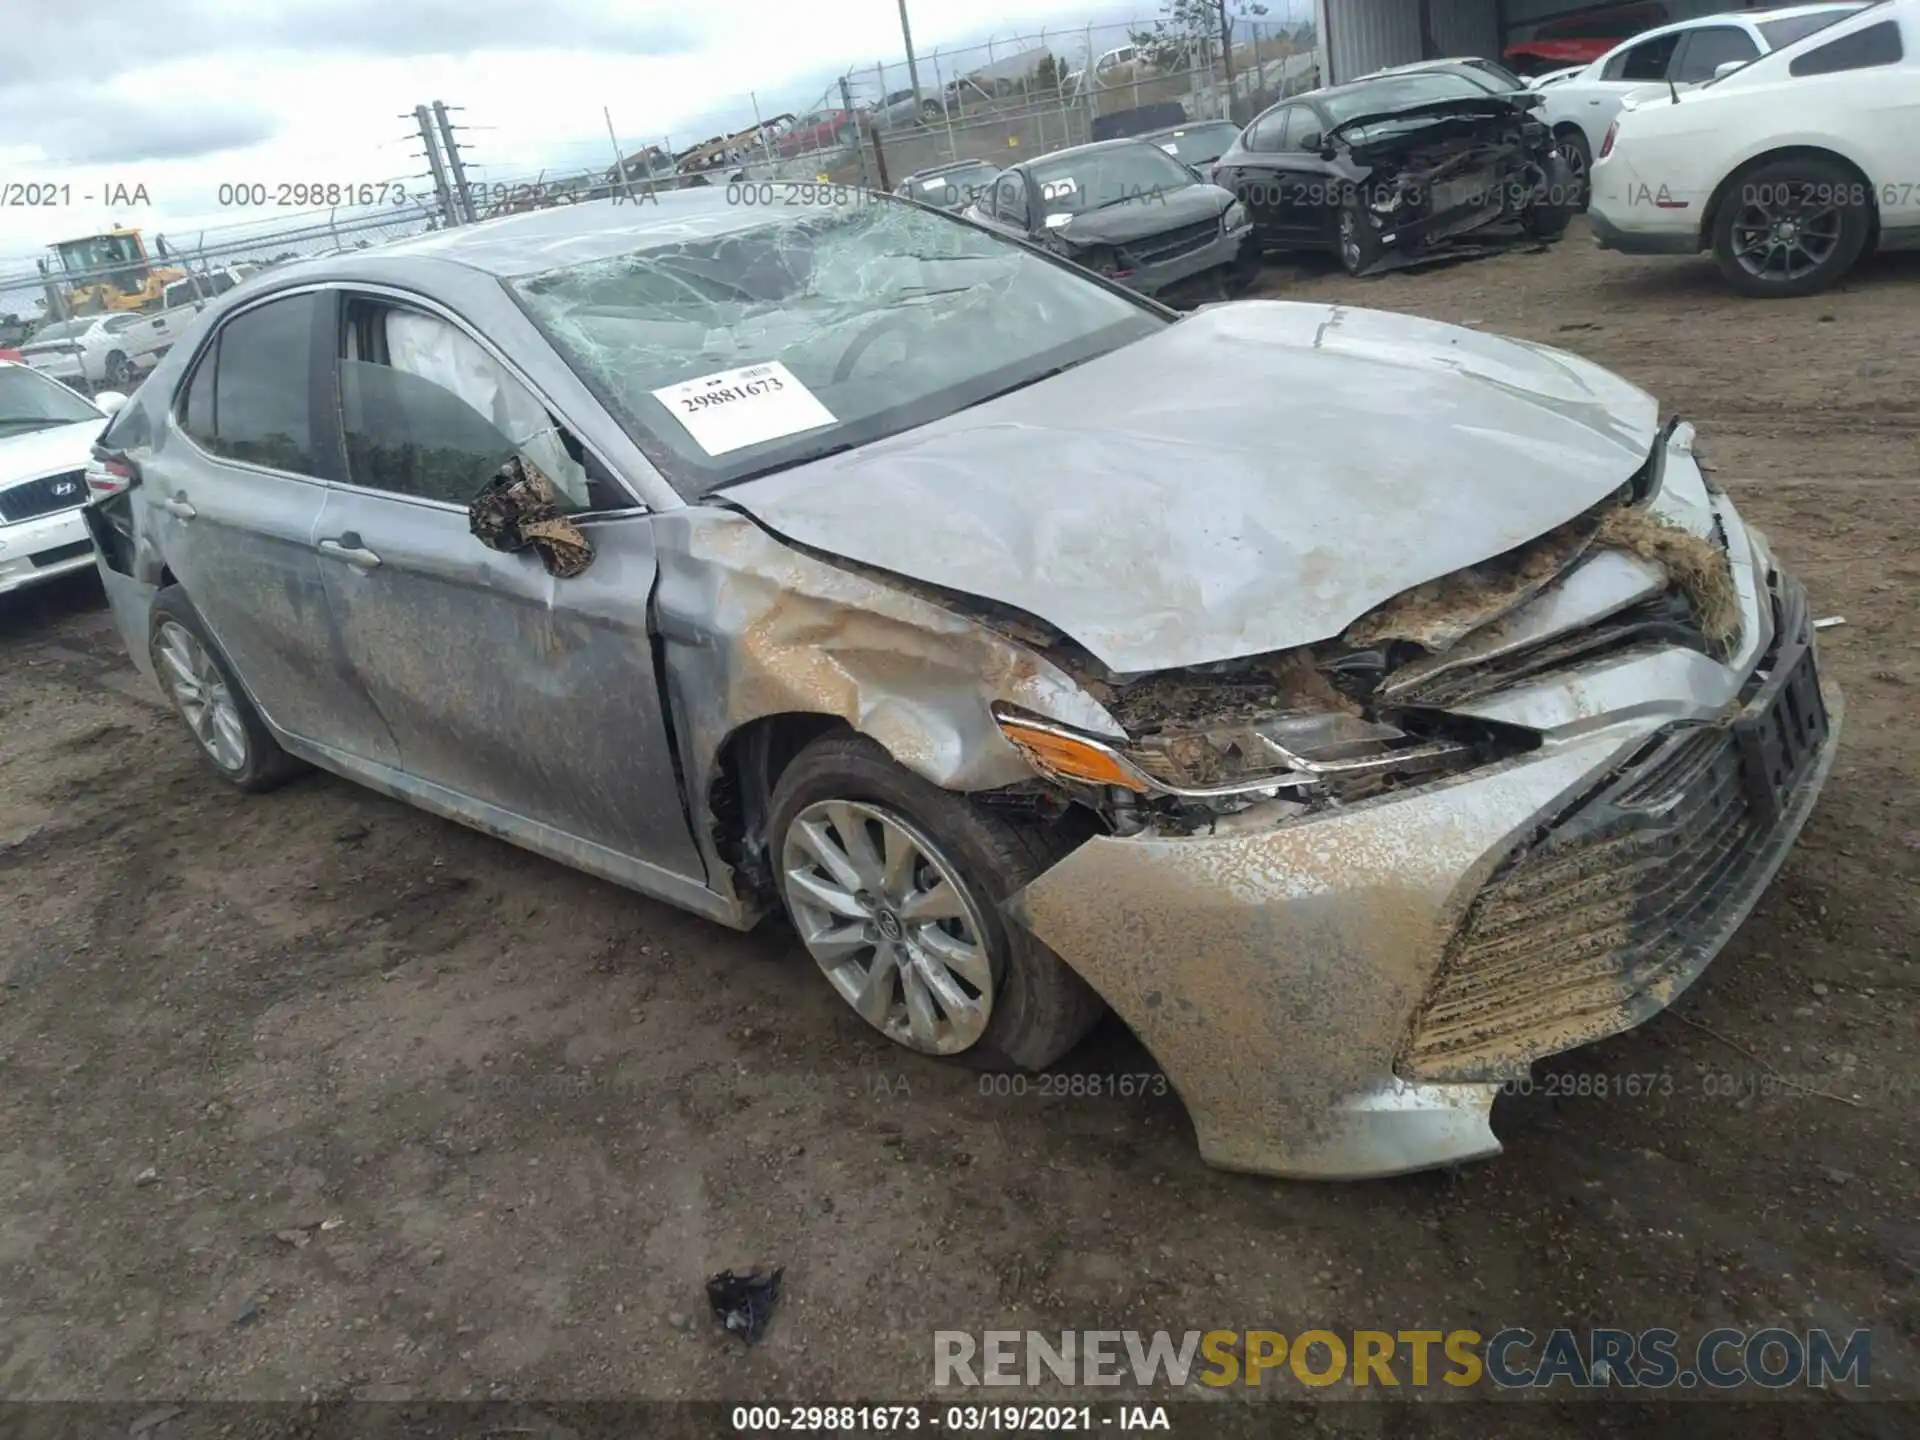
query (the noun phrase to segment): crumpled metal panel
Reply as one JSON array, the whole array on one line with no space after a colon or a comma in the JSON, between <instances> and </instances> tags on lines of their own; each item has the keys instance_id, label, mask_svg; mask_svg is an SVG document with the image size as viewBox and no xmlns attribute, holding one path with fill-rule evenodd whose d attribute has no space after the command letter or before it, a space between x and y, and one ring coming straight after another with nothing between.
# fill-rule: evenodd
<instances>
[{"instance_id":1,"label":"crumpled metal panel","mask_svg":"<svg viewBox=\"0 0 1920 1440\"><path fill-rule=\"evenodd\" d=\"M1226 660L1322 642L1389 597L1526 543L1601 501L1640 468L1657 436L1657 404L1642 391L1573 355L1417 318L1334 306L1248 301L1209 309L1059 376L905 434L729 489L728 500L809 547L1016 608L1051 623L1122 675Z\"/></svg>"},{"instance_id":2,"label":"crumpled metal panel","mask_svg":"<svg viewBox=\"0 0 1920 1440\"><path fill-rule=\"evenodd\" d=\"M1008 910L1086 979L1131 1027L1169 1077L1190 1112L1203 1158L1220 1167L1272 1174L1359 1175L1403 1168L1377 1154L1360 1099L1394 1086L1393 1061L1465 907L1515 841L1641 742L1642 730L1596 737L1467 780L1261 832L1231 837L1091 839L1013 898ZM1463 1090L1460 1102L1484 1109L1485 1095Z\"/></svg>"},{"instance_id":3,"label":"crumpled metal panel","mask_svg":"<svg viewBox=\"0 0 1920 1440\"><path fill-rule=\"evenodd\" d=\"M705 810L722 744L737 728L768 715L804 713L838 717L878 742L904 767L949 790L971 792L1033 780L1035 771L995 724L990 706L997 700L1094 734L1125 738L1113 719L1068 676L1032 651L938 605L784 546L745 516L715 508L692 507L655 517L659 573L653 608L663 644L671 716L696 818ZM695 826L714 875L724 876L703 822Z\"/></svg>"}]
</instances>

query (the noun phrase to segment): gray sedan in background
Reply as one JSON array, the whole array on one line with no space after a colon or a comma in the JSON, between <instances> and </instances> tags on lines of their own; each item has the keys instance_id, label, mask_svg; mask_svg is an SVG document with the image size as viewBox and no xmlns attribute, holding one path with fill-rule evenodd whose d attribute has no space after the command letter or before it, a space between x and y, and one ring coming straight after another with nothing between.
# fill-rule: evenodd
<instances>
[{"instance_id":1,"label":"gray sedan in background","mask_svg":"<svg viewBox=\"0 0 1920 1440\"><path fill-rule=\"evenodd\" d=\"M100 438L87 522L118 627L219 775L261 791L313 764L735 928L782 911L824 978L863 1022L911 1051L1037 1069L1061 1059L1110 1006L1131 1026L1185 1101L1205 1159L1233 1169L1329 1178L1396 1173L1494 1154L1493 1097L1533 1060L1639 1024L1693 981L1757 900L1806 819L1835 752L1840 696L1820 681L1805 594L1693 460L1693 431L1624 381L1568 354L1422 320L1339 306L1245 302L1179 315L985 227L885 196L748 209L690 191L645 204L559 207L276 270L216 302Z\"/></svg>"}]
</instances>

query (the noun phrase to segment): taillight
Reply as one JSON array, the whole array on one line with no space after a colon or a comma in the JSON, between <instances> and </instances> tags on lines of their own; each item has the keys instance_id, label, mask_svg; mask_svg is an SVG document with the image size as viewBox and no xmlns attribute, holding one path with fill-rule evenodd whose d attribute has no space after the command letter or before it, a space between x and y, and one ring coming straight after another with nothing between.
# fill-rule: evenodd
<instances>
[{"instance_id":1,"label":"taillight","mask_svg":"<svg viewBox=\"0 0 1920 1440\"><path fill-rule=\"evenodd\" d=\"M1615 119L1610 125L1604 136L1602 145L1599 152L1598 158L1605 159L1610 153L1616 137L1619 122Z\"/></svg>"},{"instance_id":2,"label":"taillight","mask_svg":"<svg viewBox=\"0 0 1920 1440\"><path fill-rule=\"evenodd\" d=\"M97 499L123 492L139 481L138 469L121 454L96 448L92 457L92 463L87 466L85 472L90 498Z\"/></svg>"}]
</instances>

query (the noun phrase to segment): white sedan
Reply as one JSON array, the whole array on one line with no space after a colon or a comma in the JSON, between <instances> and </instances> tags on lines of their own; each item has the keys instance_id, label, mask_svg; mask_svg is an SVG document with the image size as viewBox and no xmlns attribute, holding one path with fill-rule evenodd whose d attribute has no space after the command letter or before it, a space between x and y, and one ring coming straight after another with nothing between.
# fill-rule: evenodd
<instances>
[{"instance_id":1,"label":"white sedan","mask_svg":"<svg viewBox=\"0 0 1920 1440\"><path fill-rule=\"evenodd\" d=\"M1593 158L1626 97L1649 86L1693 86L1713 79L1717 72L1779 49L1861 10L1868 0L1807 4L1700 17L1643 31L1586 66L1535 79L1530 85L1546 93L1537 117L1552 127L1577 185L1586 185Z\"/></svg>"},{"instance_id":2,"label":"white sedan","mask_svg":"<svg viewBox=\"0 0 1920 1440\"><path fill-rule=\"evenodd\" d=\"M1590 224L1601 247L1636 254L1692 254L1711 249L1730 285L1751 296L1806 296L1834 283L1871 249L1920 248L1920 0L1881 0L1852 16L1678 97L1632 97L1608 133L1593 167Z\"/></svg>"},{"instance_id":3,"label":"white sedan","mask_svg":"<svg viewBox=\"0 0 1920 1440\"><path fill-rule=\"evenodd\" d=\"M93 545L80 509L90 497L86 476L93 444L113 412L126 402L126 395L105 391L93 402L26 366L0 360L0 595L94 564Z\"/></svg>"},{"instance_id":4,"label":"white sedan","mask_svg":"<svg viewBox=\"0 0 1920 1440\"><path fill-rule=\"evenodd\" d=\"M43 325L18 350L28 366L66 384L88 387L106 385L118 389L130 389L142 371L151 369L157 358L136 331L152 317L130 311L110 314L84 316Z\"/></svg>"}]
</instances>

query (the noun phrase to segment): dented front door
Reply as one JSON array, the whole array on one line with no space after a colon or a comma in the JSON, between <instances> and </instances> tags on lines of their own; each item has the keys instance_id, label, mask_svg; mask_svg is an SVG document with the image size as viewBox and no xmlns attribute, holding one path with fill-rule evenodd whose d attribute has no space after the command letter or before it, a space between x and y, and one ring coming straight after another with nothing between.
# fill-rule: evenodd
<instances>
[{"instance_id":1,"label":"dented front door","mask_svg":"<svg viewBox=\"0 0 1920 1440\"><path fill-rule=\"evenodd\" d=\"M473 538L465 510L447 503L339 486L331 489L318 526L322 567L345 652L398 742L403 772L460 797L689 878L704 880L704 868L692 840L667 739L646 617L656 566L651 521L640 513L581 523L597 553L584 573L563 580L550 575L534 552L499 553Z\"/></svg>"}]
</instances>

